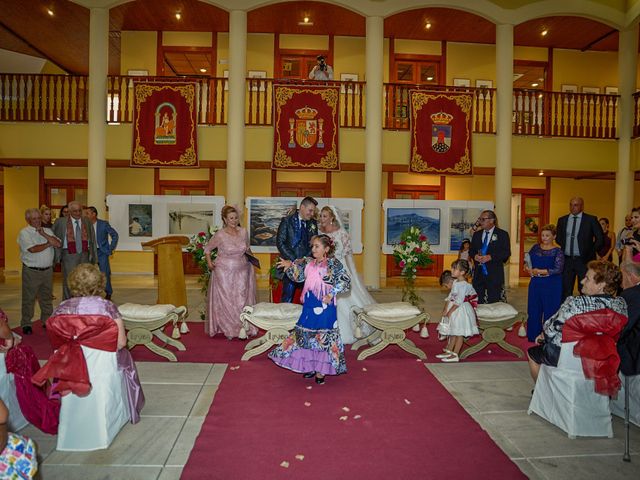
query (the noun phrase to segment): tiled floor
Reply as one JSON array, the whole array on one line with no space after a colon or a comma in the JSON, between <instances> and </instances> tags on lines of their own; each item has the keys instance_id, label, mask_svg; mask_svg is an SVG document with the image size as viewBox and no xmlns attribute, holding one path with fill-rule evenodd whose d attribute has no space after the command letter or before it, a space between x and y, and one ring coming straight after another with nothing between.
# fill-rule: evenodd
<instances>
[{"instance_id":1,"label":"tiled floor","mask_svg":"<svg viewBox=\"0 0 640 480\"><path fill-rule=\"evenodd\" d=\"M456 364L426 364L428 368L525 474L533 479L640 479L640 428L632 426L631 433L632 463L623 463L623 425L619 418L614 419L614 439L570 439L562 432L535 415L526 415L532 384L525 362L463 363ZM138 366L147 401L139 425L126 425L107 451L83 453L55 452L55 438L28 426L23 432L37 441L41 462L41 479L88 480L94 479L161 480L178 479L210 406L214 399L217 388L227 368L225 364L183 364L141 362ZM155 284L152 276L114 276L115 302L155 303ZM20 298L19 277L8 275L6 283L0 285L0 306L8 313L12 326L19 324ZM420 290L433 321L437 321L445 293L431 284ZM201 297L195 278L188 278L188 295L192 319L196 319ZM373 293L378 301L399 301L401 293L396 286L391 285ZM510 302L519 309L526 309L526 286L509 291ZM260 291L259 300L267 301L267 291ZM60 295L59 279L56 279L55 295Z\"/></svg>"}]
</instances>

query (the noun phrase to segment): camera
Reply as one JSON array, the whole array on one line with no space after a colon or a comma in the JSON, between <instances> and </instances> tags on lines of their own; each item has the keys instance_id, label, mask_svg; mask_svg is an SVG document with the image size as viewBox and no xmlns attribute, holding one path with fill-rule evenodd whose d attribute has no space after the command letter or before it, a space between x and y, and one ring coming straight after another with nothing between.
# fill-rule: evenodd
<instances>
[{"instance_id":1,"label":"camera","mask_svg":"<svg viewBox=\"0 0 640 480\"><path fill-rule=\"evenodd\" d=\"M626 246L631 246L635 245L633 243L634 238L632 237L631 237L624 240L623 240L622 244Z\"/></svg>"},{"instance_id":2,"label":"camera","mask_svg":"<svg viewBox=\"0 0 640 480\"><path fill-rule=\"evenodd\" d=\"M319 68L321 71L325 71L327 68L326 61L325 63L325 58L322 56L318 56L317 59L319 63Z\"/></svg>"}]
</instances>

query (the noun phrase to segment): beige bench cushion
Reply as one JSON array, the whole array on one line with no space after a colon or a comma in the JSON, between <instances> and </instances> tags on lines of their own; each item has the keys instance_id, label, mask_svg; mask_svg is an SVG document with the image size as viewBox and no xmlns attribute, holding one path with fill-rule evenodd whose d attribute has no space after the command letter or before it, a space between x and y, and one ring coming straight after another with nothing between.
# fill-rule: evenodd
<instances>
[{"instance_id":1,"label":"beige bench cushion","mask_svg":"<svg viewBox=\"0 0 640 480\"><path fill-rule=\"evenodd\" d=\"M145 321L157 319L164 317L175 310L176 307L170 304L145 305L130 303L126 303L119 306L118 309L123 318L129 321Z\"/></svg>"},{"instance_id":2,"label":"beige bench cushion","mask_svg":"<svg viewBox=\"0 0 640 480\"><path fill-rule=\"evenodd\" d=\"M302 306L298 304L284 303L273 303L263 302L255 305L253 307L252 317L272 321L285 320L299 317L302 311Z\"/></svg>"},{"instance_id":3,"label":"beige bench cushion","mask_svg":"<svg viewBox=\"0 0 640 480\"><path fill-rule=\"evenodd\" d=\"M500 321L509 319L514 317L519 313L514 307L507 303L500 302L489 304L479 304L476 310L478 318L482 319L484 321Z\"/></svg>"},{"instance_id":4,"label":"beige bench cushion","mask_svg":"<svg viewBox=\"0 0 640 480\"><path fill-rule=\"evenodd\" d=\"M393 322L407 319L421 314L420 309L407 302L392 302L388 303L377 303L364 306L362 310L369 316Z\"/></svg>"}]
</instances>

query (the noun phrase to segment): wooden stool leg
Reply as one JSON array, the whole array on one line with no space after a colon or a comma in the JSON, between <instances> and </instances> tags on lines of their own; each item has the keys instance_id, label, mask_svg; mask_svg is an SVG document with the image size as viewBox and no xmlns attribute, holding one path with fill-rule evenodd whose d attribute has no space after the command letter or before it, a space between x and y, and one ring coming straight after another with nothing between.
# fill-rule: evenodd
<instances>
[{"instance_id":1,"label":"wooden stool leg","mask_svg":"<svg viewBox=\"0 0 640 480\"><path fill-rule=\"evenodd\" d=\"M241 358L241 361L247 361L253 357L257 355L261 354L265 352L275 345L275 343L268 340L259 346L249 351L245 352Z\"/></svg>"},{"instance_id":2,"label":"wooden stool leg","mask_svg":"<svg viewBox=\"0 0 640 480\"><path fill-rule=\"evenodd\" d=\"M358 355L357 360L363 360L372 355L382 350L388 346L391 343L383 338L379 343L371 347L364 350Z\"/></svg>"},{"instance_id":3,"label":"wooden stool leg","mask_svg":"<svg viewBox=\"0 0 640 480\"><path fill-rule=\"evenodd\" d=\"M406 339L406 340L399 343L398 344L399 347L411 354L415 355L419 358L422 359L426 359L426 354L421 350L416 347L410 340Z\"/></svg>"}]
</instances>

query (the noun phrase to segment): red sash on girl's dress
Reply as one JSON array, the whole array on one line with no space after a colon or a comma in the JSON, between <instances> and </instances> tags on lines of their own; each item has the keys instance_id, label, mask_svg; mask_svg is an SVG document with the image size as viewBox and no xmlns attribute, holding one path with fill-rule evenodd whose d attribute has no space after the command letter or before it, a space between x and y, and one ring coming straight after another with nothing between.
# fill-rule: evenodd
<instances>
[{"instance_id":1,"label":"red sash on girl's dress","mask_svg":"<svg viewBox=\"0 0 640 480\"><path fill-rule=\"evenodd\" d=\"M103 315L57 315L47 319L47 330L54 352L46 363L32 378L33 384L42 385L50 378L54 378L58 381L51 389L64 395L70 391L79 396L87 395L91 388L86 362L81 346L112 352L117 351L118 328L115 322L110 317Z\"/></svg>"},{"instance_id":2,"label":"red sash on girl's dress","mask_svg":"<svg viewBox=\"0 0 640 480\"><path fill-rule=\"evenodd\" d=\"M626 316L606 308L575 315L567 320L562 331L562 342L577 342L573 350L574 354L580 356L583 370L585 377L595 381L595 392L609 396L615 396L620 388L621 384L618 374L618 369L620 361L616 346L617 339L628 320Z\"/></svg>"}]
</instances>

